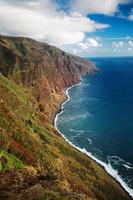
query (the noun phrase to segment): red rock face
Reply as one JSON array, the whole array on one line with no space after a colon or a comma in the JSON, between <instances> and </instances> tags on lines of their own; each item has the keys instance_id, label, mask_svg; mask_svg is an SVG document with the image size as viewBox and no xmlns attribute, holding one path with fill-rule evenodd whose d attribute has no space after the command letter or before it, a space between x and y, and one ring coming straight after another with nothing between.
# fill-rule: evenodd
<instances>
[{"instance_id":1,"label":"red rock face","mask_svg":"<svg viewBox=\"0 0 133 200\"><path fill-rule=\"evenodd\" d=\"M68 87L72 85L80 80L80 76L86 73L92 73L97 70L95 66L91 63L81 58L74 56L63 51L57 48L44 43L37 42L31 39L23 38L16 38L6 37L0 36L0 72L5 76L9 77L17 83L22 84L30 89L35 97L38 103L38 109L42 112L46 113L50 113L54 111L55 107L53 97L54 94L58 94L58 95L63 93L64 88Z\"/></svg>"}]
</instances>

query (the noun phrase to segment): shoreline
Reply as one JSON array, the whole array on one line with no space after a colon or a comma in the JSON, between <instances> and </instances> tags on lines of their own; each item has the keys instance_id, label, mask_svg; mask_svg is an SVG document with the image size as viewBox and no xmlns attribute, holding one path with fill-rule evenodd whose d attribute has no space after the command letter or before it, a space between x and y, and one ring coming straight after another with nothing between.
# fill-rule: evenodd
<instances>
[{"instance_id":1,"label":"shoreline","mask_svg":"<svg viewBox=\"0 0 133 200\"><path fill-rule=\"evenodd\" d=\"M90 158L95 162L97 162L95 163L101 166L99 167L102 167L109 176L111 176L112 179L116 181L123 190L133 199L133 189L129 188L129 187L122 179L118 174L118 172L114 170L110 164L107 164L102 161L98 159L89 152L84 148L83 149L75 145L65 137L65 135L58 129L57 124L58 117L62 112L63 106L70 100L69 91L74 87L80 84L81 84L82 80L81 78L80 82L77 83L71 86L66 89L65 89L64 93L65 97L63 102L61 103L60 104L60 108L58 112L54 114L53 121L54 128L58 131L59 134L63 137L66 142L75 148L79 151L83 153Z\"/></svg>"},{"instance_id":2,"label":"shoreline","mask_svg":"<svg viewBox=\"0 0 133 200\"><path fill-rule=\"evenodd\" d=\"M63 97L63 99L60 103L59 101L59 109L57 109L57 110L54 114L53 112L52 120L52 124L59 133L60 133L61 136L63 134L61 133L60 132L58 129L56 129L55 123L55 119L57 115L61 114L62 110L62 109L66 102L67 103L70 99L68 93L70 89L80 84L81 84L82 80L82 77L77 84L76 82L74 85L73 85L65 89L64 90L63 95L62 93Z\"/></svg>"}]
</instances>

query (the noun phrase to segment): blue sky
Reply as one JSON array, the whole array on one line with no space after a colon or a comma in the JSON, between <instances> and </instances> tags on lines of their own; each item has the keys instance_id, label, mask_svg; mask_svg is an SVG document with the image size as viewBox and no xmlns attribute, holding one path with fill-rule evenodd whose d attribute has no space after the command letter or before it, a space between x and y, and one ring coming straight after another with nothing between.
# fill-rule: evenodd
<instances>
[{"instance_id":1,"label":"blue sky","mask_svg":"<svg viewBox=\"0 0 133 200\"><path fill-rule=\"evenodd\" d=\"M111 14L105 13L90 13L90 15L88 11L87 17L97 22L110 25L109 26L109 27L104 30L103 29L90 33L86 33L87 38L94 38L92 39L99 41L97 42L101 42L101 46L97 47L92 47L81 52L80 50L79 54L83 56L88 54L88 52L90 56L133 56L133 28L133 20L128 19L133 13L133 1L125 1L125 3L123 4L117 4L117 10L113 11L115 12ZM68 6L68 1L64 0L58 0L58 3L60 3L60 8L66 11L66 12L69 10L67 4ZM75 48L75 49L76 54L79 50Z\"/></svg>"},{"instance_id":2,"label":"blue sky","mask_svg":"<svg viewBox=\"0 0 133 200\"><path fill-rule=\"evenodd\" d=\"M81 56L85 57L108 56L133 56L133 0L65 0L0 0L0 34L18 36L24 36L33 38L37 40L47 42L60 48L71 53Z\"/></svg>"}]
</instances>

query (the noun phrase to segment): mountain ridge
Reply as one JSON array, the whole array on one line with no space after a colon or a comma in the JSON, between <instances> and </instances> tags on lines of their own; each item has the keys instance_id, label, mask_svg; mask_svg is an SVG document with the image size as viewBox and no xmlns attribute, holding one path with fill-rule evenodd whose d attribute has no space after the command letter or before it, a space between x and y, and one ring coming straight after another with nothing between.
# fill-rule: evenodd
<instances>
[{"instance_id":1,"label":"mountain ridge","mask_svg":"<svg viewBox=\"0 0 133 200\"><path fill-rule=\"evenodd\" d=\"M14 81L19 84L21 83L25 86L30 88L32 90L33 94L37 98L40 105L40 109L45 109L47 113L46 105L43 105L43 101L45 101L45 94L47 94L47 98L53 98L50 94L59 93L57 94L63 93L63 89L72 85L80 80L80 75L85 73L88 71L89 73L96 69L94 65L83 59L72 55L65 52L55 47L49 45L45 43L36 42L35 40L26 38L21 38L1 37L0 44L1 55L0 72ZM54 107L51 101L51 105L47 105L49 110L50 107ZM9 60L5 62L7 56ZM4 63L1 63L3 59ZM58 78L59 75L60 81Z\"/></svg>"}]
</instances>

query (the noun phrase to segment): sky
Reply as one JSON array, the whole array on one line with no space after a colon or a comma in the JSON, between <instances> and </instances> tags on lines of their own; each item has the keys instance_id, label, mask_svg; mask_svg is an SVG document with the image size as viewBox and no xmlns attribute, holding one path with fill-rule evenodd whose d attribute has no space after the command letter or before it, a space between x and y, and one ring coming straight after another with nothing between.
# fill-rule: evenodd
<instances>
[{"instance_id":1,"label":"sky","mask_svg":"<svg viewBox=\"0 0 133 200\"><path fill-rule=\"evenodd\" d=\"M133 56L133 0L0 0L0 35L20 36L29 37L35 39L39 41L46 42L50 44L58 47L68 52L79 56L86 57L123 56Z\"/></svg>"}]
</instances>

